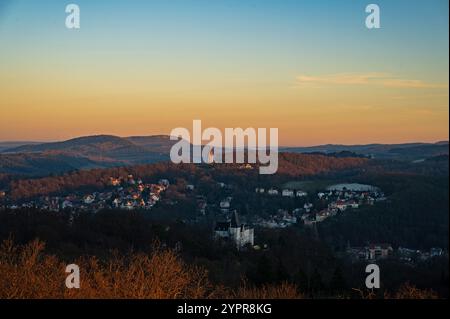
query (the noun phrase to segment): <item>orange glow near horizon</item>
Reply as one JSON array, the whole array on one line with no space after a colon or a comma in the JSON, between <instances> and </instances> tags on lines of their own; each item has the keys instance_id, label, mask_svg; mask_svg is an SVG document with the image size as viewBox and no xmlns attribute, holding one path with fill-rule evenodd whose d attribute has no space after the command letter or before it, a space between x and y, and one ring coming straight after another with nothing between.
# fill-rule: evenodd
<instances>
[{"instance_id":1,"label":"orange glow near horizon","mask_svg":"<svg viewBox=\"0 0 450 319\"><path fill-rule=\"evenodd\" d=\"M28 77L25 83L19 80L2 83L2 88L9 87L7 91L2 90L0 97L0 140L54 141L89 135L108 134L121 136L169 134L172 129L178 127L192 128L192 120L201 119L204 127L230 127L279 128L280 145L295 146L326 144L348 144L426 142L448 140L448 91L442 88L417 90L405 88L384 88L355 85L341 87L331 86L308 88L289 86L289 81L283 86L246 87L232 81L223 86L235 87L229 90L222 90L221 85L204 84L204 89L185 87L160 88L152 87L149 91L135 83L131 89L110 81L73 85L72 81L62 76L60 80L42 85L39 80ZM116 86L125 89L125 93L113 93ZM25 89L27 94L20 93Z\"/></svg>"},{"instance_id":2,"label":"orange glow near horizon","mask_svg":"<svg viewBox=\"0 0 450 319\"><path fill-rule=\"evenodd\" d=\"M89 13L80 31L68 31L64 25L64 12L50 2L44 7L27 1L14 1L2 15L0 31L0 141L54 141L89 135L108 134L121 136L169 134L173 128L184 127L191 129L193 119L202 120L204 127L279 128L279 145L304 146L323 144L347 144L433 142L449 139L448 38L448 1L442 1L430 8L428 2L420 2L413 14L429 14L434 23L417 25L398 20L406 18L402 7L386 1L392 13L384 21L386 28L369 31L364 26L364 12L352 5L336 6L331 12L342 10L346 20L332 15L325 16L328 24L324 25L321 4L303 2L284 4L278 1L269 1L257 8L243 6L241 11L232 10L219 1L180 3L175 7L163 2L141 2L132 6L122 0L106 8L99 2L83 1L83 12ZM177 22L170 18L179 14ZM264 13L264 20L257 12Z\"/></svg>"}]
</instances>

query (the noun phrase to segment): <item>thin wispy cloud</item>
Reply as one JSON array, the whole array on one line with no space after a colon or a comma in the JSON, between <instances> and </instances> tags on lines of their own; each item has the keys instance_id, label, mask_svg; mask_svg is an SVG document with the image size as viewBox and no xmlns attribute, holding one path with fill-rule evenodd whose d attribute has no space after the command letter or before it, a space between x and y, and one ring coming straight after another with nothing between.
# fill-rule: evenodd
<instances>
[{"instance_id":1,"label":"thin wispy cloud","mask_svg":"<svg viewBox=\"0 0 450 319\"><path fill-rule=\"evenodd\" d=\"M446 94L424 94L406 95L402 95L392 96L391 98L394 100L409 100L413 99L414 100L423 99L427 100L440 99L448 99L448 93L444 93Z\"/></svg>"},{"instance_id":2,"label":"thin wispy cloud","mask_svg":"<svg viewBox=\"0 0 450 319\"><path fill-rule=\"evenodd\" d=\"M357 85L368 85L385 87L389 88L422 89L443 89L448 88L448 84L438 83L431 83L419 80L411 79L405 79L399 78L387 73L378 73L374 72L372 73L345 73L326 75L315 76L301 75L296 78L296 87L318 88L333 85L340 85L344 86Z\"/></svg>"}]
</instances>

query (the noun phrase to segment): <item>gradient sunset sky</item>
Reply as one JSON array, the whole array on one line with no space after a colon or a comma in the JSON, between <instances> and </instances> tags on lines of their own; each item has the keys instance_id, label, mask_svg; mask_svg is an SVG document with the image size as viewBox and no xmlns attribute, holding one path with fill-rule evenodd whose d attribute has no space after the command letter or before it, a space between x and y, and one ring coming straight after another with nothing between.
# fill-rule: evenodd
<instances>
[{"instance_id":1,"label":"gradient sunset sky","mask_svg":"<svg viewBox=\"0 0 450 319\"><path fill-rule=\"evenodd\" d=\"M53 141L94 134L137 135L169 134L176 127L192 128L192 120L201 119L204 127L278 127L281 145L309 145L330 143L351 144L367 143L432 142L449 139L449 97L448 0L388 0L384 1L336 0L322 1L286 0L104 0L40 1L18 0L0 0L0 141L17 140ZM65 26L65 5L75 3L81 7L81 30L68 30ZM381 8L381 30L370 30L365 27L365 6L376 2Z\"/></svg>"}]
</instances>

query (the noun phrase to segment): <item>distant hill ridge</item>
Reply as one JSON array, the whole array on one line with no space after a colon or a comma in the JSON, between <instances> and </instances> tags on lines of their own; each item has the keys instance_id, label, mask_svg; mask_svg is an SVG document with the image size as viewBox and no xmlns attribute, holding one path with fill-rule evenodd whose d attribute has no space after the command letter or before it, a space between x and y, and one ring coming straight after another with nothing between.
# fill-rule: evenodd
<instances>
[{"instance_id":1,"label":"distant hill ridge","mask_svg":"<svg viewBox=\"0 0 450 319\"><path fill-rule=\"evenodd\" d=\"M97 135L93 136L80 137L60 142L34 143L0 150L0 173L19 174L17 173L44 175L69 170L110 167L115 166L124 166L140 164L146 164L169 160L170 149L175 142L170 140L169 136L120 137L112 135Z\"/></svg>"},{"instance_id":2,"label":"distant hill ridge","mask_svg":"<svg viewBox=\"0 0 450 319\"><path fill-rule=\"evenodd\" d=\"M0 142L0 173L11 174L43 175L63 172L71 170L147 164L169 160L170 150L176 141L170 140L170 136L165 135L120 137L112 135L96 135L73 138L65 141L42 143L30 142L24 145L25 142ZM449 144L447 140L436 143L411 143L399 144L337 145L332 144L309 147L281 147L279 152L325 155L329 157L344 158L368 158L391 159L410 161L425 160L430 158L449 154Z\"/></svg>"},{"instance_id":3,"label":"distant hill ridge","mask_svg":"<svg viewBox=\"0 0 450 319\"><path fill-rule=\"evenodd\" d=\"M139 136L121 137L113 135L95 135L74 138L65 141L41 143L35 142L0 142L0 152L6 153L41 152L53 150L65 150L87 145L96 146L101 145L115 148L135 145L133 146L160 148L157 151L168 151L174 143L168 135ZM389 152L393 153L400 150L424 147L430 148L440 148L444 149L449 146L449 141L441 141L434 143L419 143L387 144L379 144L375 143L371 144L352 145L336 144L329 144L305 147L280 147L280 151L285 151L303 153L311 153L318 152L329 153L350 152L359 153L365 155L372 153L376 154L385 152Z\"/></svg>"},{"instance_id":4,"label":"distant hill ridge","mask_svg":"<svg viewBox=\"0 0 450 319\"><path fill-rule=\"evenodd\" d=\"M80 137L64 141L58 142L53 142L38 144L28 145L24 145L9 149L8 149L3 152L16 153L20 153L41 152L59 150L59 151L66 150L70 149L71 150L81 147L95 146L100 147L102 146L111 149L116 149L114 148L136 145L129 141L123 138L111 135L98 135L94 136Z\"/></svg>"},{"instance_id":5,"label":"distant hill ridge","mask_svg":"<svg viewBox=\"0 0 450 319\"><path fill-rule=\"evenodd\" d=\"M393 144L378 144L356 145L337 145L333 144L308 147L288 147L280 149L284 151L299 153L315 153L319 152L328 154L333 153L337 154L341 152L349 152L375 158L386 159L396 159L409 161L427 158L440 155L449 155L449 141L441 141L436 143L415 143Z\"/></svg>"}]
</instances>

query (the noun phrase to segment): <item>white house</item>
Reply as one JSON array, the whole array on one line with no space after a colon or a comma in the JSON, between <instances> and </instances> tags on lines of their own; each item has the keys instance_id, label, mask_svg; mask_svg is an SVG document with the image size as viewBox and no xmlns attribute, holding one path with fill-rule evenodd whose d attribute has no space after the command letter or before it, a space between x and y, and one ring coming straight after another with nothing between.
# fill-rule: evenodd
<instances>
[{"instance_id":1,"label":"white house","mask_svg":"<svg viewBox=\"0 0 450 319\"><path fill-rule=\"evenodd\" d=\"M119 198L115 198L112 203L113 207L118 208L120 205L121 204L121 200Z\"/></svg>"},{"instance_id":2,"label":"white house","mask_svg":"<svg viewBox=\"0 0 450 319\"><path fill-rule=\"evenodd\" d=\"M85 196L83 200L85 204L90 204L94 202L95 201L95 197L92 195L88 195L86 196Z\"/></svg>"},{"instance_id":3,"label":"white house","mask_svg":"<svg viewBox=\"0 0 450 319\"><path fill-rule=\"evenodd\" d=\"M353 200L351 200L347 202L347 207L349 207L353 209L358 209L359 207L359 203Z\"/></svg>"},{"instance_id":4,"label":"white house","mask_svg":"<svg viewBox=\"0 0 450 319\"><path fill-rule=\"evenodd\" d=\"M309 193L299 190L296 192L296 196L299 197L306 197L308 194Z\"/></svg>"},{"instance_id":5,"label":"white house","mask_svg":"<svg viewBox=\"0 0 450 319\"><path fill-rule=\"evenodd\" d=\"M228 213L229 209L230 209L231 205L232 198L231 197L227 197L227 198L221 201L219 205L222 213Z\"/></svg>"},{"instance_id":6,"label":"white house","mask_svg":"<svg viewBox=\"0 0 450 319\"><path fill-rule=\"evenodd\" d=\"M220 208L223 209L229 209L231 205L232 198L231 197L227 197L227 198L221 201L220 204Z\"/></svg>"},{"instance_id":7,"label":"white house","mask_svg":"<svg viewBox=\"0 0 450 319\"><path fill-rule=\"evenodd\" d=\"M284 189L282 192L282 196L285 197L294 197L294 191L289 189Z\"/></svg>"},{"instance_id":8,"label":"white house","mask_svg":"<svg viewBox=\"0 0 450 319\"><path fill-rule=\"evenodd\" d=\"M297 217L296 217L292 215L287 215L283 217L283 221L284 221L289 224L296 224L297 222Z\"/></svg>"}]
</instances>

